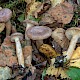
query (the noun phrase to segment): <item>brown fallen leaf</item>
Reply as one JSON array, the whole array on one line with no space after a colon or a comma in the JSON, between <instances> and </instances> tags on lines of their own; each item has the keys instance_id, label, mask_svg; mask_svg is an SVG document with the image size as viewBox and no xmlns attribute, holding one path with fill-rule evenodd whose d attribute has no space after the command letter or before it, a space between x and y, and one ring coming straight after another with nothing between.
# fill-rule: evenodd
<instances>
[{"instance_id":1,"label":"brown fallen leaf","mask_svg":"<svg viewBox=\"0 0 80 80\"><path fill-rule=\"evenodd\" d=\"M10 38L10 36L7 36L4 40L4 41L1 46L1 51L2 51L0 55L0 57L4 56L5 57L1 58L0 59L3 59L1 60L0 61L1 64L2 62L3 60L3 63L5 63L0 65L2 66L6 65L9 66L13 66L14 64L18 64L17 58L15 52L15 48L14 43L11 43Z\"/></svg>"},{"instance_id":2,"label":"brown fallen leaf","mask_svg":"<svg viewBox=\"0 0 80 80\"><path fill-rule=\"evenodd\" d=\"M73 6L69 3L65 1L65 2L62 3L56 6L49 9L48 13L59 23L67 24L71 22L69 21L71 21L74 14L73 13Z\"/></svg>"}]
</instances>

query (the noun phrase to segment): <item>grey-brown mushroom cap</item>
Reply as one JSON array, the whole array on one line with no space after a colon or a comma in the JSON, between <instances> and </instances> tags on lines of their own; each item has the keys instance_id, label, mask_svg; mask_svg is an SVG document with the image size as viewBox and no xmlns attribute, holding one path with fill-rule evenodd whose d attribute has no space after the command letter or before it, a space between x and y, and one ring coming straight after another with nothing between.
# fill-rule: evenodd
<instances>
[{"instance_id":1,"label":"grey-brown mushroom cap","mask_svg":"<svg viewBox=\"0 0 80 80\"><path fill-rule=\"evenodd\" d=\"M15 38L18 37L20 41L23 40L23 34L21 33L15 32L17 33L13 33L11 36L11 42L15 42Z\"/></svg>"},{"instance_id":2,"label":"grey-brown mushroom cap","mask_svg":"<svg viewBox=\"0 0 80 80\"><path fill-rule=\"evenodd\" d=\"M65 30L62 28L56 28L52 33L51 37L64 49L67 49L69 44L69 40L67 38L65 34Z\"/></svg>"},{"instance_id":3,"label":"grey-brown mushroom cap","mask_svg":"<svg viewBox=\"0 0 80 80\"><path fill-rule=\"evenodd\" d=\"M11 10L7 8L4 8L0 10L0 22L5 22L9 21L12 15L12 11Z\"/></svg>"},{"instance_id":4,"label":"grey-brown mushroom cap","mask_svg":"<svg viewBox=\"0 0 80 80\"><path fill-rule=\"evenodd\" d=\"M51 36L52 31L49 27L45 26L35 26L30 28L29 28L26 33L29 38L33 40L40 40L45 39Z\"/></svg>"},{"instance_id":5,"label":"grey-brown mushroom cap","mask_svg":"<svg viewBox=\"0 0 80 80\"><path fill-rule=\"evenodd\" d=\"M27 19L22 22L24 23L30 23L34 25L38 25L38 22Z\"/></svg>"},{"instance_id":6,"label":"grey-brown mushroom cap","mask_svg":"<svg viewBox=\"0 0 80 80\"><path fill-rule=\"evenodd\" d=\"M71 39L74 35L80 34L80 28L76 27L72 27L72 28L67 29L65 33L66 36L70 41ZM80 38L79 37L78 42L80 42Z\"/></svg>"}]
</instances>

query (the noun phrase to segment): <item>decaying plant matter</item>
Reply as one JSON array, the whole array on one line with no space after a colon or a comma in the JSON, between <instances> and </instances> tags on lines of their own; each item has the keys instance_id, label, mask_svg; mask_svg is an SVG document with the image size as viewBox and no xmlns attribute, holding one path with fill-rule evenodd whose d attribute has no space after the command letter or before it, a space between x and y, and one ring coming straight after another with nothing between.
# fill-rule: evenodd
<instances>
[{"instance_id":1,"label":"decaying plant matter","mask_svg":"<svg viewBox=\"0 0 80 80\"><path fill-rule=\"evenodd\" d=\"M80 3L79 0L34 0L15 0L9 1L11 0L5 0L5 2L4 4L4 0L1 0L0 3L1 4L0 9L0 36L1 40L0 53L0 80L5 80L9 79L14 80L79 80L80 78L80 40L79 35L80 37L80 31L79 27L80 23L80 11L79 7L78 7ZM77 76L72 76L75 75Z\"/></svg>"}]
</instances>

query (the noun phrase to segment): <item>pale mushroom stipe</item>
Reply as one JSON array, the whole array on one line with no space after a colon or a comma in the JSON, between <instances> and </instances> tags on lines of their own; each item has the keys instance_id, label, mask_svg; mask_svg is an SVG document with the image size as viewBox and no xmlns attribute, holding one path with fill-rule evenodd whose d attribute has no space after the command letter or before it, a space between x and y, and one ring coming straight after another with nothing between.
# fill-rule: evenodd
<instances>
[{"instance_id":1,"label":"pale mushroom stipe","mask_svg":"<svg viewBox=\"0 0 80 80\"><path fill-rule=\"evenodd\" d=\"M80 28L73 27L68 29L67 29L65 33L65 34L70 41L71 39L69 47L65 55L66 55L67 60L69 60L71 57L76 46L76 43L79 42L80 42Z\"/></svg>"},{"instance_id":2,"label":"pale mushroom stipe","mask_svg":"<svg viewBox=\"0 0 80 80\"><path fill-rule=\"evenodd\" d=\"M24 66L24 58L21 45L20 42L23 38L23 34L16 32L18 33L13 33L11 36L11 41L16 43L16 53L18 58L19 66L20 64L23 68Z\"/></svg>"}]
</instances>

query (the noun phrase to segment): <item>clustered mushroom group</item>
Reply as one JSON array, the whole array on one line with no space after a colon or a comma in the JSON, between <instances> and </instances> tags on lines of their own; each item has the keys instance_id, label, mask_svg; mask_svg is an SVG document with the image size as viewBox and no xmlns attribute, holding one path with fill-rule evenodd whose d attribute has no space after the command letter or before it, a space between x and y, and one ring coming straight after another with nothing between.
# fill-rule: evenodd
<instances>
[{"instance_id":1,"label":"clustered mushroom group","mask_svg":"<svg viewBox=\"0 0 80 80\"><path fill-rule=\"evenodd\" d=\"M6 73L9 73L8 77L5 78L7 79L11 78L11 70L7 68L11 67L16 64L20 66L24 69L28 66L32 73L33 74L36 68L32 64L32 57L34 49L33 45L35 42L36 49L37 49L39 53L41 53L49 59L54 58L58 56L63 55L64 57L64 62L69 61L71 58L76 47L76 43L78 42L79 44L80 40L80 28L76 27L73 27L69 28L66 30L62 28L57 25L56 28L52 27L55 25L52 23L60 23L63 27L65 23L66 24L70 23L73 17L74 12L73 10L73 6L69 3L66 1L62 0L61 2L57 2L58 3L54 4L55 2L52 2L52 0L50 0L52 5L53 3L54 5L49 8L46 12L43 11L41 20L40 21L40 22L33 21L29 19L28 18L31 14L32 15L31 13L35 12L36 15L37 13L37 17L40 12L41 11L36 9L32 11L31 11L29 15L28 16L23 22L23 25L24 23L26 28L25 30L25 34L20 33L13 29L14 26L11 24L10 20L12 15L12 11L10 9L6 8L4 8L0 9L0 34L6 27L6 37L1 45L0 50L0 57L6 57L1 59L0 60L0 68L6 66L6 67L4 68L9 70L6 70ZM25 47L22 47L24 40L25 40ZM58 52L59 46L62 51L63 52ZM53 24L53 26L47 26L47 25L51 25L49 24ZM49 39L51 39L51 43L50 44ZM12 28L14 31L11 33ZM54 44L57 44L57 48L56 50L56 45ZM0 80L4 78L2 77L1 77ZM64 51L66 51L65 53L64 55ZM0 75L0 76L4 74L0 74ZM42 6L40 3L39 4ZM7 57L8 59L5 58ZM1 63L4 62L3 64ZM5 74L4 76L6 76ZM57 0L54 0L55 1ZM24 38L25 36L25 39Z\"/></svg>"}]
</instances>

